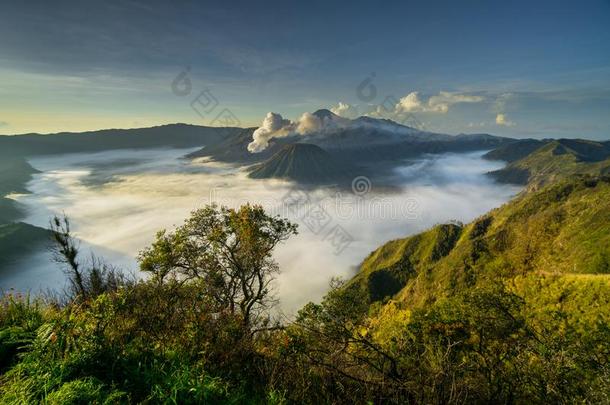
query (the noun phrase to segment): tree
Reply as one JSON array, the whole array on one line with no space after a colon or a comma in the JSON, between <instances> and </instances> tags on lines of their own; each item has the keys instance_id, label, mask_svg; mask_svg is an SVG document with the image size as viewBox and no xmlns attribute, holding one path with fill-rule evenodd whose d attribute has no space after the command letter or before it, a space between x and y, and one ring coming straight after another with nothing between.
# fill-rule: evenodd
<instances>
[{"instance_id":1,"label":"tree","mask_svg":"<svg viewBox=\"0 0 610 405\"><path fill-rule=\"evenodd\" d=\"M227 311L240 317L245 327L250 329L259 319L259 315L272 304L271 283L278 267L272 256L272 252L277 245L297 233L297 226L284 218L268 216L260 205L245 204L237 210L213 204L192 212L191 217L173 232L160 231L152 245L141 252L139 258L141 269L152 274L157 282L162 283L169 278L182 282L200 282L205 294L213 300L218 311Z\"/></svg>"},{"instance_id":2,"label":"tree","mask_svg":"<svg viewBox=\"0 0 610 405\"><path fill-rule=\"evenodd\" d=\"M68 301L73 300L85 301L106 292L115 291L120 287L134 283L119 270L92 255L88 261L82 262L80 258L80 247L78 241L72 234L69 218L54 216L50 223L50 227L54 244L51 249L54 255L54 260L64 266L64 271L68 279L69 285L65 292L66 297Z\"/></svg>"}]
</instances>

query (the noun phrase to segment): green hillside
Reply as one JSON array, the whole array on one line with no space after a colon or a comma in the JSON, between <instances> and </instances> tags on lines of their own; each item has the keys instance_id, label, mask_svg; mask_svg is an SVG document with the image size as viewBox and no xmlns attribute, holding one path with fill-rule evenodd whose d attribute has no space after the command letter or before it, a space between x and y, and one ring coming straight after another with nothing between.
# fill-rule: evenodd
<instances>
[{"instance_id":1,"label":"green hillside","mask_svg":"<svg viewBox=\"0 0 610 405\"><path fill-rule=\"evenodd\" d=\"M583 140L561 139L547 143L533 152L511 163L504 168L490 173L492 177L501 182L527 185L532 188L536 188L554 181L572 177L577 174L585 174L596 175L608 173L610 169L610 144L606 142L598 142Z\"/></svg>"},{"instance_id":2,"label":"green hillside","mask_svg":"<svg viewBox=\"0 0 610 405\"><path fill-rule=\"evenodd\" d=\"M68 290L65 299L50 303L7 293L0 302L0 403L265 403L518 404L610 403L610 176L603 175L606 144L563 140L549 143L510 164L527 171L528 186L518 197L469 223L440 224L424 232L384 244L366 257L354 278L344 282L334 280L322 302L306 304L293 319L276 322L269 311L274 302L270 287L279 268L272 255L273 249L298 231L288 220L267 215L261 206L244 205L237 210L213 205L194 211L181 227L158 233L153 243L139 254L140 267L151 276L138 282L122 278L101 262L82 260L66 226L56 221L56 238L64 254ZM327 153L314 146L303 145L285 149L268 168L271 174L298 173L303 167L330 170ZM0 227L0 238L16 243L4 254L27 248L45 236L25 223Z\"/></svg>"},{"instance_id":3,"label":"green hillside","mask_svg":"<svg viewBox=\"0 0 610 405\"><path fill-rule=\"evenodd\" d=\"M353 280L367 295L367 299L372 302L394 297L409 304L423 305L455 292L499 277L508 278L531 273L566 274L610 274L610 222L607 217L610 212L610 176L597 179L579 179L559 182L536 192L527 193L465 226L453 224L437 226L421 234L389 242L370 254L362 263L360 272Z\"/></svg>"},{"instance_id":4,"label":"green hillside","mask_svg":"<svg viewBox=\"0 0 610 405\"><path fill-rule=\"evenodd\" d=\"M523 139L504 145L492 150L484 155L483 157L490 160L500 160L511 163L525 157L547 143L551 142L551 140Z\"/></svg>"},{"instance_id":5,"label":"green hillside","mask_svg":"<svg viewBox=\"0 0 610 405\"><path fill-rule=\"evenodd\" d=\"M459 238L462 231L462 226L455 224L445 224L436 226L430 230L407 238L390 241L370 254L361 265L360 272L350 281L349 288L357 286L364 292L370 302L379 301L392 296L401 290L412 279L421 273L425 273L452 251Z\"/></svg>"}]
</instances>

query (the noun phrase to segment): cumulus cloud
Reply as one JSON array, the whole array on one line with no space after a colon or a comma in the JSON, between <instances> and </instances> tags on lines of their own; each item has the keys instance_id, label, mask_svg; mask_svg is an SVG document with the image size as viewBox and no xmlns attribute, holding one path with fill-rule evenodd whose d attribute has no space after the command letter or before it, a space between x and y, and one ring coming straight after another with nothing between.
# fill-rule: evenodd
<instances>
[{"instance_id":1,"label":"cumulus cloud","mask_svg":"<svg viewBox=\"0 0 610 405\"><path fill-rule=\"evenodd\" d=\"M396 105L395 109L400 112L420 112L424 110L424 105L419 97L419 92L411 92L406 96L400 99Z\"/></svg>"},{"instance_id":2,"label":"cumulus cloud","mask_svg":"<svg viewBox=\"0 0 610 405\"><path fill-rule=\"evenodd\" d=\"M400 113L427 112L434 113L447 113L451 105L462 103L477 103L483 101L483 97L481 96L441 91L438 95L431 96L425 101L421 98L419 92L412 92L399 100L395 107L395 112Z\"/></svg>"},{"instance_id":3,"label":"cumulus cloud","mask_svg":"<svg viewBox=\"0 0 610 405\"><path fill-rule=\"evenodd\" d=\"M495 121L497 125L501 126L505 126L509 127L511 126L515 126L516 124L515 122L511 121L507 118L505 114L501 113L499 114L497 114L496 117Z\"/></svg>"},{"instance_id":4,"label":"cumulus cloud","mask_svg":"<svg viewBox=\"0 0 610 405\"><path fill-rule=\"evenodd\" d=\"M353 119L359 116L357 107L347 103L339 102L338 105L334 106L330 109L331 112L345 118Z\"/></svg>"},{"instance_id":5,"label":"cumulus cloud","mask_svg":"<svg viewBox=\"0 0 610 405\"><path fill-rule=\"evenodd\" d=\"M311 113L304 112L296 124L296 133L302 135L323 130L325 126L325 124L322 119Z\"/></svg>"}]
</instances>

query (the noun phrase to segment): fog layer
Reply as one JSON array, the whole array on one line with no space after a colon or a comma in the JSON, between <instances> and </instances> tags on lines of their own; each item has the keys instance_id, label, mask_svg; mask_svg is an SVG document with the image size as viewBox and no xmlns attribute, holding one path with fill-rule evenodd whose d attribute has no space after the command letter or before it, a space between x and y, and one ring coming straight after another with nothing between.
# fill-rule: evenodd
<instances>
[{"instance_id":1,"label":"fog layer","mask_svg":"<svg viewBox=\"0 0 610 405\"><path fill-rule=\"evenodd\" d=\"M395 170L401 186L393 193L381 193L365 177L356 192L338 192L330 189L302 190L288 182L249 179L243 169L208 161L190 161L179 158L191 150L180 149L158 150L116 151L92 154L76 154L31 159L30 163L40 171L27 186L32 194L16 197L28 208L26 222L45 227L52 215L65 213L70 219L76 234L82 241L84 248L125 269L137 272L136 254L153 240L156 230L178 226L195 209L211 202L236 207L246 202L259 203L272 213L288 217L299 224L299 234L278 248L275 254L281 270L276 287L282 310L290 314L309 300L317 300L326 292L331 276L351 277L364 257L387 240L410 235L438 223L454 220L466 222L505 202L519 190L513 187L495 184L483 174L502 165L483 160L480 153L436 155L410 161ZM57 288L63 286L63 275L45 252L33 256L1 284L22 289Z\"/></svg>"}]
</instances>

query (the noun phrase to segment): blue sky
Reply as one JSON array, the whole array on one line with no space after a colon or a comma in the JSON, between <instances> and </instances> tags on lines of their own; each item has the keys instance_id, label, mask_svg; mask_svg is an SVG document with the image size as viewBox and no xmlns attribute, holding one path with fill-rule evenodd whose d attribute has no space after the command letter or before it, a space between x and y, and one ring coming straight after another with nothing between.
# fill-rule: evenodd
<instances>
[{"instance_id":1,"label":"blue sky","mask_svg":"<svg viewBox=\"0 0 610 405\"><path fill-rule=\"evenodd\" d=\"M568 137L610 139L610 1L496 2L312 2L165 2L143 1L105 2L28 2L7 0L0 3L0 133L76 131L115 127L139 127L175 122L209 125L220 112L229 110L242 126L258 126L267 112L274 111L294 120L304 112L327 107L347 116L360 114L383 115L395 119L413 114L429 130L448 133L483 132L521 137ZM219 105L208 114L197 114L190 105L203 91ZM191 85L189 94L172 92L172 81L187 68ZM378 106L384 103L392 108L380 110Z\"/></svg>"}]
</instances>

